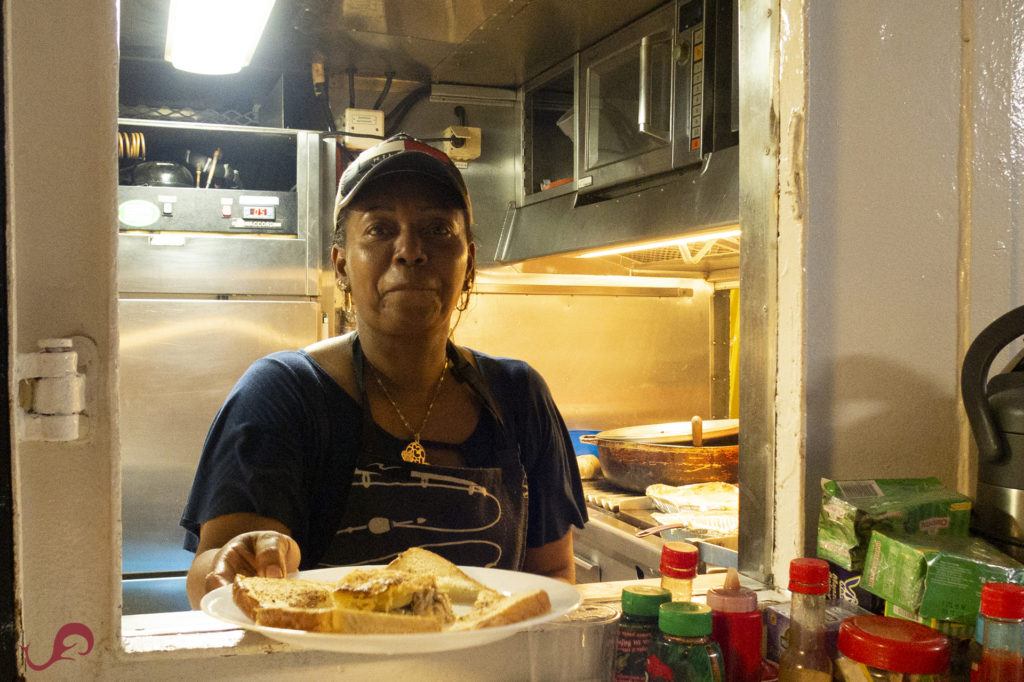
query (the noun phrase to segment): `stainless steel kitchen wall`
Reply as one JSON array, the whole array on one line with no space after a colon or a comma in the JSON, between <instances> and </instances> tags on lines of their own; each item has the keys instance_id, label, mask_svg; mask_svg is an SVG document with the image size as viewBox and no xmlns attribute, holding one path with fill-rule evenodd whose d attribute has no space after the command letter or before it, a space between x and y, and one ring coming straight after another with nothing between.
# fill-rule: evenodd
<instances>
[{"instance_id":1,"label":"stainless steel kitchen wall","mask_svg":"<svg viewBox=\"0 0 1024 682\"><path fill-rule=\"evenodd\" d=\"M642 424L687 420L696 415L708 418L720 416L711 414L712 286L700 280L685 280L686 287L659 292L641 287L588 289L582 293L565 278L552 278L550 285L525 290L513 284L490 287L483 284L456 329L456 342L491 354L525 359L543 375L570 429L605 429Z\"/></svg>"},{"instance_id":2,"label":"stainless steel kitchen wall","mask_svg":"<svg viewBox=\"0 0 1024 682\"><path fill-rule=\"evenodd\" d=\"M189 231L166 234L122 231L118 236L119 330L119 405L122 463L123 594L125 614L188 609L183 577L193 556L182 548L184 532L178 525L207 431L226 396L247 367L258 358L278 350L300 348L314 342L327 331L319 289L323 255L322 223L324 183L333 187L333 150L324 146L317 132L279 131L295 139L297 234L289 237L220 233L219 213L198 221ZM246 135L258 146L262 131L212 126L191 126L211 136ZM214 201L208 203L216 210L217 189L204 190ZM173 195L175 188L159 188L158 194Z\"/></svg>"},{"instance_id":3,"label":"stainless steel kitchen wall","mask_svg":"<svg viewBox=\"0 0 1024 682\"><path fill-rule=\"evenodd\" d=\"M120 432L122 444L124 567L126 574L155 573L187 569L193 555L181 548L183 534L178 523L208 428L229 391L252 361L277 350L301 347L315 339L318 331L316 302L297 300L220 300L153 298L140 299L122 298L119 302L120 332Z\"/></svg>"}]
</instances>

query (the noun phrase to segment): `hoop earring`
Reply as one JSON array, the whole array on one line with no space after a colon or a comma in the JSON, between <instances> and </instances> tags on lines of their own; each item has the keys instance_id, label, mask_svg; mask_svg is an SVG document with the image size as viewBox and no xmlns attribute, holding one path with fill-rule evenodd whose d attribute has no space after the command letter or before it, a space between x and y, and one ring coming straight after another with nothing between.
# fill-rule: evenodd
<instances>
[{"instance_id":1,"label":"hoop earring","mask_svg":"<svg viewBox=\"0 0 1024 682\"><path fill-rule=\"evenodd\" d=\"M460 313L468 309L473 281L473 276L471 275L465 279L460 296L455 308Z\"/></svg>"},{"instance_id":2,"label":"hoop earring","mask_svg":"<svg viewBox=\"0 0 1024 682\"><path fill-rule=\"evenodd\" d=\"M342 295L342 300L340 310L345 317L346 320L352 316L354 308L351 292L351 288L348 283L339 279L335 282Z\"/></svg>"}]
</instances>

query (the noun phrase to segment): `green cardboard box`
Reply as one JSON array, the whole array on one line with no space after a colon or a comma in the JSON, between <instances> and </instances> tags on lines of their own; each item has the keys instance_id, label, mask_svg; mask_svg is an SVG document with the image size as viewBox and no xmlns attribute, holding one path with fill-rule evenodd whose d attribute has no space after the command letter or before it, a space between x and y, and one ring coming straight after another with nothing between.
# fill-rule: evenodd
<instances>
[{"instance_id":1,"label":"green cardboard box","mask_svg":"<svg viewBox=\"0 0 1024 682\"><path fill-rule=\"evenodd\" d=\"M915 479L876 479L840 481L823 479L823 496L817 531L817 555L853 572L862 570L867 546L872 532L877 530L891 536L922 534L968 536L972 503L970 498L943 487L938 479L932 477Z\"/></svg>"},{"instance_id":2,"label":"green cardboard box","mask_svg":"<svg viewBox=\"0 0 1024 682\"><path fill-rule=\"evenodd\" d=\"M1006 582L1024 584L1024 565L998 550L984 540L974 537L917 535L906 537L890 537L875 530L870 538L861 581L861 587L924 619L973 623L979 610L982 585L987 582Z\"/></svg>"}]
</instances>

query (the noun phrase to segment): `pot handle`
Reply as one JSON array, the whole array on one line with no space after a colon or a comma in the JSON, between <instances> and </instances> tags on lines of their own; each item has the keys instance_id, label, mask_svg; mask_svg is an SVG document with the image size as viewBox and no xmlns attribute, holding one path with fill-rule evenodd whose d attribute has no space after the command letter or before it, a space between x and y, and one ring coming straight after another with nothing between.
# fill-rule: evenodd
<instances>
[{"instance_id":1,"label":"pot handle","mask_svg":"<svg viewBox=\"0 0 1024 682\"><path fill-rule=\"evenodd\" d=\"M979 461L996 462L1008 456L997 428L993 412L988 400L986 387L990 367L997 354L1012 341L1024 334L1024 305L1001 316L979 333L965 355L961 375L961 391L964 407L978 446Z\"/></svg>"},{"instance_id":2,"label":"pot handle","mask_svg":"<svg viewBox=\"0 0 1024 682\"><path fill-rule=\"evenodd\" d=\"M582 443L594 445L594 444L598 444L600 439L597 438L596 435L585 434L579 436L579 441Z\"/></svg>"}]
</instances>

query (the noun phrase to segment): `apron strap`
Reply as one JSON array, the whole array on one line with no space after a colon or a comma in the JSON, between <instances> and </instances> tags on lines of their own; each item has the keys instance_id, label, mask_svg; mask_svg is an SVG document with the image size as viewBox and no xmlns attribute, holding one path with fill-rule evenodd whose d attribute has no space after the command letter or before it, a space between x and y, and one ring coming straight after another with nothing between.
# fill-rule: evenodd
<instances>
[{"instance_id":1,"label":"apron strap","mask_svg":"<svg viewBox=\"0 0 1024 682\"><path fill-rule=\"evenodd\" d=\"M452 363L452 373L455 378L471 387L477 394L486 408L491 414L500 428L504 431L505 425L500 408L485 382L480 371L467 360L459 351L451 340L449 340L446 349L447 354Z\"/></svg>"}]
</instances>

